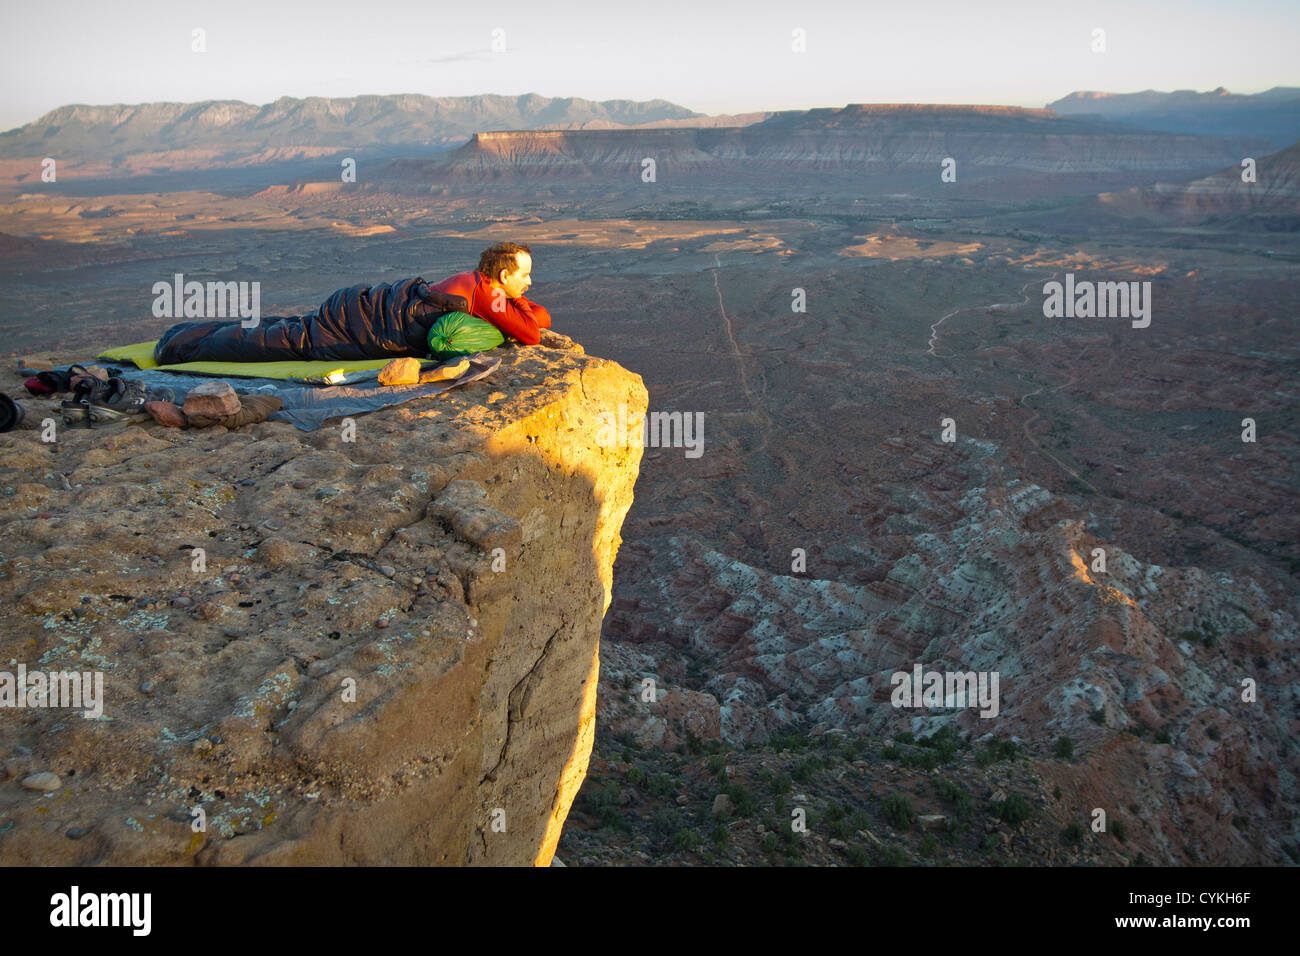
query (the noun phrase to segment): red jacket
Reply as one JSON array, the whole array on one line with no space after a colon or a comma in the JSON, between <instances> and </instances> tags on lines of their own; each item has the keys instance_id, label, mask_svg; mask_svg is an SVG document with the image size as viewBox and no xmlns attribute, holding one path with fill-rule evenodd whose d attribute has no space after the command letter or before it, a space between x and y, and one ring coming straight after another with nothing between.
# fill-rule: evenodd
<instances>
[{"instance_id":1,"label":"red jacket","mask_svg":"<svg viewBox=\"0 0 1300 956\"><path fill-rule=\"evenodd\" d=\"M461 296L469 303L468 310L470 314L489 322L505 335L512 337L527 345L537 345L540 341L540 328L550 328L550 314L544 307L521 296L513 299L505 298L502 292L498 298L496 290L484 275L475 270L455 275L429 286L431 291ZM505 311L494 311L494 302L499 302Z\"/></svg>"}]
</instances>

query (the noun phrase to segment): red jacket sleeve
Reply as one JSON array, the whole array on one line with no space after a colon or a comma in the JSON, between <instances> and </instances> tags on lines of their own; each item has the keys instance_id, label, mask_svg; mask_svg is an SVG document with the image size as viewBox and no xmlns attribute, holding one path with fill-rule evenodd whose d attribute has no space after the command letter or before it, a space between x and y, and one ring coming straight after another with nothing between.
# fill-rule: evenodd
<instances>
[{"instance_id":1,"label":"red jacket sleeve","mask_svg":"<svg viewBox=\"0 0 1300 956\"><path fill-rule=\"evenodd\" d=\"M551 320L549 312L544 307L521 296L515 299L499 298L490 283L476 271L457 275L430 286L433 291L464 296L469 303L470 314L490 322L505 335L512 337L527 345L537 345L540 341L540 328L550 328ZM505 311L497 311L492 306L499 301Z\"/></svg>"}]
</instances>

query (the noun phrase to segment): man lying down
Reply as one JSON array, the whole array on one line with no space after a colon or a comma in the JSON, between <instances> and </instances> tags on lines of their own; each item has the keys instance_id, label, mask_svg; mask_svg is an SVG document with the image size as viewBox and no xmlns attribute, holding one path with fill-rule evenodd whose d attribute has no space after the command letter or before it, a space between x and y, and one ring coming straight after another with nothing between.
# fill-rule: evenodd
<instances>
[{"instance_id":1,"label":"man lying down","mask_svg":"<svg viewBox=\"0 0 1300 956\"><path fill-rule=\"evenodd\" d=\"M153 353L159 366L192 362L260 362L294 360L352 360L431 356L436 359L448 359L499 346L508 336L527 346L564 338L549 332L551 317L545 308L522 295L531 285L531 252L527 245L502 241L482 251L476 271L458 274L431 285L418 276L391 284L361 285L337 290L314 311L300 316L263 317L254 327L245 328L240 321L217 320L179 323L162 334Z\"/></svg>"}]
</instances>

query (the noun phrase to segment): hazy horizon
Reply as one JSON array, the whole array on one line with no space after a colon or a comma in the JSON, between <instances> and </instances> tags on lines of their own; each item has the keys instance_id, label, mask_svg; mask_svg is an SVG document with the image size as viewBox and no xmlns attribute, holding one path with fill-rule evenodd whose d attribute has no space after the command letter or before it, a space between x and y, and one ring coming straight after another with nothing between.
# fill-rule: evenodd
<instances>
[{"instance_id":1,"label":"hazy horizon","mask_svg":"<svg viewBox=\"0 0 1300 956\"><path fill-rule=\"evenodd\" d=\"M511 0L492 9L460 11L448 22L426 6L401 0L374 0L364 10L335 1L267 6L239 0L223 4L139 2L112 8L81 0L0 12L5 98L0 105L0 130L15 129L62 105L237 100L260 106L283 97L341 97L403 93L433 96L518 95L640 101L663 99L705 114L834 107L852 103L988 104L1037 108L1077 90L1121 92L1227 89L1237 94L1299 84L1288 65L1300 40L1300 7L1275 0L1244 3L1204 2L1182 6L1172 15L1161 2L1099 3L1085 11L1044 9L1020 0L974 9L942 0L915 3L904 9L814 1L794 8L767 0L742 11L704 9L674 0L646 9L610 9L579 0L553 15ZM1105 52L1093 52L1093 30L1105 30ZM803 31L805 52L795 52L795 29ZM195 51L195 29L202 30L202 52Z\"/></svg>"}]
</instances>

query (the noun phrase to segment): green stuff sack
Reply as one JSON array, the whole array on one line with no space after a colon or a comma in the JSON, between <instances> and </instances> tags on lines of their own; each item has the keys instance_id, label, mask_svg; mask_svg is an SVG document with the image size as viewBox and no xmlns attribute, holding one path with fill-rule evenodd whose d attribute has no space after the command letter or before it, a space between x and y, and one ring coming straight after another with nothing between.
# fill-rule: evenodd
<instances>
[{"instance_id":1,"label":"green stuff sack","mask_svg":"<svg viewBox=\"0 0 1300 956\"><path fill-rule=\"evenodd\" d=\"M505 339L503 334L489 322L466 313L453 311L443 315L431 326L428 338L429 353L436 358L471 354L492 349L502 344Z\"/></svg>"}]
</instances>

